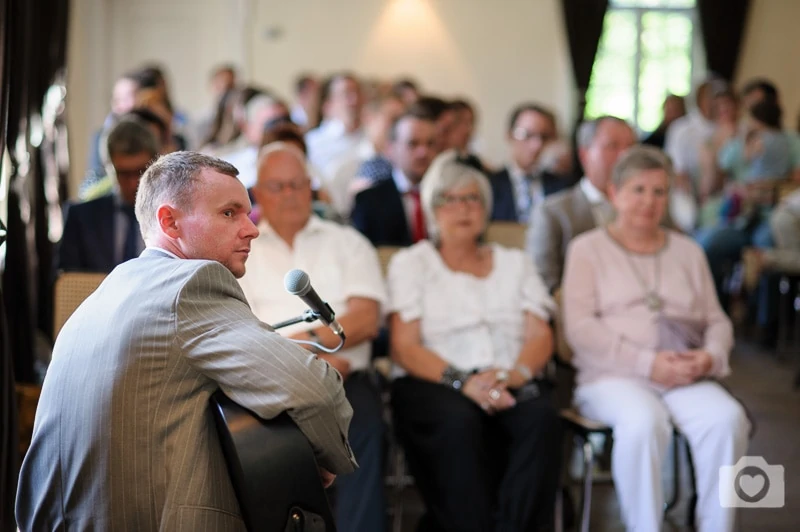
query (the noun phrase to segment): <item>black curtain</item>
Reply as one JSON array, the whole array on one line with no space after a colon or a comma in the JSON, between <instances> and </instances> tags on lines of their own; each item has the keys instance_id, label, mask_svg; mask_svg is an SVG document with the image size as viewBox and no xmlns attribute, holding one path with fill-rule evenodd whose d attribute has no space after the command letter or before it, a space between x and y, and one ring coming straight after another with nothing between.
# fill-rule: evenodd
<instances>
[{"instance_id":1,"label":"black curtain","mask_svg":"<svg viewBox=\"0 0 800 532\"><path fill-rule=\"evenodd\" d=\"M53 180L63 180L64 176L48 164L39 133L47 129L42 116L42 108L51 85L63 78L66 54L69 0L0 0L0 158L7 147L11 172L7 192L7 240L0 293L0 410L3 425L0 448L0 530L15 530L13 507L19 462L18 430L15 400L15 382L37 382L34 364L37 329L45 338L51 334L50 272L54 247L49 238L49 221L62 201L58 193L53 193ZM64 190L64 183L58 183L54 190ZM31 133L35 127L37 134L34 142Z\"/></svg>"},{"instance_id":2,"label":"black curtain","mask_svg":"<svg viewBox=\"0 0 800 532\"><path fill-rule=\"evenodd\" d=\"M730 82L734 80L750 6L750 0L697 0L697 10L706 56L708 70L718 76Z\"/></svg>"},{"instance_id":3,"label":"black curtain","mask_svg":"<svg viewBox=\"0 0 800 532\"><path fill-rule=\"evenodd\" d=\"M583 120L586 103L586 93L588 89L594 62L603 28L604 17L608 6L608 0L562 0L562 6L565 26L567 34L574 77L577 90L577 108L576 119L579 123Z\"/></svg>"}]
</instances>

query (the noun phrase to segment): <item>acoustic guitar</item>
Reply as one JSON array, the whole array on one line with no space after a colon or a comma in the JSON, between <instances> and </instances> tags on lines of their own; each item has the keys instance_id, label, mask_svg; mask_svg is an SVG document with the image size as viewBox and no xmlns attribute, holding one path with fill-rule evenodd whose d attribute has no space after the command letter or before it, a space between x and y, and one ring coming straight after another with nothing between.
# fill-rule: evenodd
<instances>
[{"instance_id":1,"label":"acoustic guitar","mask_svg":"<svg viewBox=\"0 0 800 532\"><path fill-rule=\"evenodd\" d=\"M237 404L218 390L211 398L210 402L229 472L245 523L249 532L335 532L336 528L328 499L322 484L313 450L305 436L285 412L272 420L265 420Z\"/></svg>"}]
</instances>

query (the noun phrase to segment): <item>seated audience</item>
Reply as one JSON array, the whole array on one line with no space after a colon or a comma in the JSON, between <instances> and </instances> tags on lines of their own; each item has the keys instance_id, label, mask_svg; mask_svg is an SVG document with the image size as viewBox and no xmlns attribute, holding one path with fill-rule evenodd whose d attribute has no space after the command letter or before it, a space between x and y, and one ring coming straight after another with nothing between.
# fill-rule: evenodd
<instances>
[{"instance_id":1,"label":"seated audience","mask_svg":"<svg viewBox=\"0 0 800 532\"><path fill-rule=\"evenodd\" d=\"M239 282L255 315L264 322L273 323L302 314L306 307L301 299L286 292L283 287L283 276L291 269L300 268L307 272L315 289L332 307L347 335L344 349L334 354L318 353L318 357L328 362L342 374L346 396L354 410L349 432L350 445L360 467L354 474L339 478L336 502L338 530L373 532L384 530L386 521L386 502L383 488L384 438L381 400L368 372L371 355L371 340L377 335L382 307L387 299L376 251L365 238L352 228L321 220L312 213L311 182L303 153L291 144L276 141L262 149L258 169L258 181L252 191L261 210L258 237L252 241L247 274ZM318 323L302 323L282 329L280 333L295 339L317 342L331 349L338 345L339 339L329 328Z\"/></svg>"},{"instance_id":2,"label":"seated audience","mask_svg":"<svg viewBox=\"0 0 800 532\"><path fill-rule=\"evenodd\" d=\"M491 531L552 530L560 464L560 424L546 385L534 379L551 357L553 342L548 320L554 305L530 258L520 251L482 243L492 206L491 189L484 174L455 161L452 154L438 158L422 185L425 209L431 238L398 253L390 262L388 278L390 297L390 336L397 377L392 384L392 407L397 434L428 511L417 530Z\"/></svg>"},{"instance_id":3,"label":"seated audience","mask_svg":"<svg viewBox=\"0 0 800 532\"><path fill-rule=\"evenodd\" d=\"M353 207L354 198L357 193L373 184L376 180L391 178L392 165L387 156L390 129L395 120L404 113L405 107L401 100L392 95L387 96L377 96L367 101L362 112L365 136L355 152L350 154L331 166L324 185L332 200L332 204L342 218L348 218Z\"/></svg>"},{"instance_id":4,"label":"seated audience","mask_svg":"<svg viewBox=\"0 0 800 532\"><path fill-rule=\"evenodd\" d=\"M453 113L453 122L449 132L449 138L447 142L449 148L457 151L459 161L482 172L487 175L491 172L489 169L478 156L472 150L472 142L477 120L477 115L474 106L467 101L462 99L458 99L450 102L448 105L449 110Z\"/></svg>"},{"instance_id":5,"label":"seated audience","mask_svg":"<svg viewBox=\"0 0 800 532\"><path fill-rule=\"evenodd\" d=\"M425 238L427 234L419 187L430 165L435 153L435 124L428 115L409 111L395 120L390 131L388 157L392 165L391 179L383 179L357 194L351 216L352 224L376 246L406 246Z\"/></svg>"},{"instance_id":6,"label":"seated audience","mask_svg":"<svg viewBox=\"0 0 800 532\"><path fill-rule=\"evenodd\" d=\"M87 173L81 188L89 187L105 175L104 161L101 155L104 139L118 118L132 110L136 105L136 93L139 87L135 72L131 72L118 78L113 86L111 102L111 111L106 117L102 127L94 132L90 140L90 149L87 164Z\"/></svg>"},{"instance_id":7,"label":"seated audience","mask_svg":"<svg viewBox=\"0 0 800 532\"><path fill-rule=\"evenodd\" d=\"M580 160L586 174L576 186L553 195L537 205L533 213L528 234L528 252L533 256L539 272L548 288L553 292L560 285L567 246L575 236L607 223L613 218L613 208L607 198L607 188L613 168L619 156L635 143L635 134L628 123L616 117L605 116L582 124L578 136Z\"/></svg>"},{"instance_id":8,"label":"seated audience","mask_svg":"<svg viewBox=\"0 0 800 532\"><path fill-rule=\"evenodd\" d=\"M666 95L663 105L663 117L662 121L656 129L650 133L642 140L642 144L651 145L660 149L664 148L666 132L669 126L677 119L685 116L686 112L685 101L683 97L673 94Z\"/></svg>"},{"instance_id":9,"label":"seated audience","mask_svg":"<svg viewBox=\"0 0 800 532\"><path fill-rule=\"evenodd\" d=\"M318 106L319 100L320 85L318 81L313 75L307 74L301 74L297 79L295 83L295 100L291 107L291 120L304 130L313 129L317 125L315 122L319 114Z\"/></svg>"},{"instance_id":10,"label":"seated audience","mask_svg":"<svg viewBox=\"0 0 800 532\"><path fill-rule=\"evenodd\" d=\"M242 130L242 135L237 142L224 151L218 154L220 158L234 165L240 171L239 178L247 189L251 188L257 180L256 170L258 153L267 124L274 121L289 120L289 110L284 102L267 95L259 94L248 101L244 110L245 115Z\"/></svg>"},{"instance_id":11,"label":"seated audience","mask_svg":"<svg viewBox=\"0 0 800 532\"><path fill-rule=\"evenodd\" d=\"M116 180L116 187L109 193L96 199L70 206L67 211L62 239L59 245L56 265L58 270L75 271L109 272L120 263L138 256L145 247L133 209L140 178L149 165L159 155L159 145L153 133L137 119L120 120L111 130L106 141L109 166Z\"/></svg>"},{"instance_id":12,"label":"seated audience","mask_svg":"<svg viewBox=\"0 0 800 532\"><path fill-rule=\"evenodd\" d=\"M534 206L542 201L544 197L568 187L572 182L540 175L537 171L538 161L544 147L557 137L555 116L543 107L537 104L526 103L518 106L512 111L508 125L507 138L511 155L511 161L507 166L490 177L494 200L492 220L509 221L524 223L529 221Z\"/></svg>"},{"instance_id":13,"label":"seated audience","mask_svg":"<svg viewBox=\"0 0 800 532\"><path fill-rule=\"evenodd\" d=\"M412 80L408 78L403 78L395 82L392 87L392 93L403 101L404 105L409 106L417 102L420 97L420 91L418 85Z\"/></svg>"},{"instance_id":14,"label":"seated audience","mask_svg":"<svg viewBox=\"0 0 800 532\"><path fill-rule=\"evenodd\" d=\"M733 531L735 509L720 506L719 467L734 465L746 451L750 424L742 407L715 379L729 374L728 358L733 345L733 330L716 297L712 278L701 249L687 236L659 227L667 206L670 182L674 175L666 155L652 147L636 147L622 157L615 168L609 194L618 214L612 223L579 236L570 244L562 287L565 331L578 372L575 401L582 414L613 427L612 472L626 529L660 531L665 511L661 472L674 426L688 439L695 467L698 502L695 516L698 532Z\"/></svg>"},{"instance_id":15,"label":"seated audience","mask_svg":"<svg viewBox=\"0 0 800 532\"><path fill-rule=\"evenodd\" d=\"M306 134L310 162L327 175L339 161L350 156L356 152L363 139L363 133L361 121L362 94L358 79L350 73L338 73L330 77L323 83L320 93L320 103L319 108L321 119L318 126Z\"/></svg>"}]
</instances>

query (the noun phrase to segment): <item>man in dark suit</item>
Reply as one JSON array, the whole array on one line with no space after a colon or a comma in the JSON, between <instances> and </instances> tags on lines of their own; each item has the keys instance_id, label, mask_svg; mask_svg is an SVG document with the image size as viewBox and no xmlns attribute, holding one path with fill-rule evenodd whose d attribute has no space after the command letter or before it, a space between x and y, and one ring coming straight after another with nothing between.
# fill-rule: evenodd
<instances>
[{"instance_id":1,"label":"man in dark suit","mask_svg":"<svg viewBox=\"0 0 800 532\"><path fill-rule=\"evenodd\" d=\"M107 157L116 179L115 191L90 201L73 205L68 208L63 234L57 257L57 270L68 271L109 272L120 263L135 257L145 248L133 210L140 177L150 162L159 155L159 143L150 129L139 121L131 118L124 118L111 129L107 141Z\"/></svg>"},{"instance_id":2,"label":"man in dark suit","mask_svg":"<svg viewBox=\"0 0 800 532\"><path fill-rule=\"evenodd\" d=\"M567 176L560 176L549 173L540 173L537 167L544 147L557 137L556 123L554 114L542 106L532 103L518 105L512 112L508 124L507 138L511 154L511 164L490 176L493 195L492 220L527 223L533 208L542 198L572 185L573 181Z\"/></svg>"},{"instance_id":3,"label":"man in dark suit","mask_svg":"<svg viewBox=\"0 0 800 532\"><path fill-rule=\"evenodd\" d=\"M405 246L410 245L426 237L425 223L419 193L419 185L434 156L436 147L436 127L434 122L427 114L410 111L396 119L390 131L388 157L392 165L392 178L378 181L372 187L362 191L356 195L354 208L351 215L352 224L369 239L374 246Z\"/></svg>"}]
</instances>

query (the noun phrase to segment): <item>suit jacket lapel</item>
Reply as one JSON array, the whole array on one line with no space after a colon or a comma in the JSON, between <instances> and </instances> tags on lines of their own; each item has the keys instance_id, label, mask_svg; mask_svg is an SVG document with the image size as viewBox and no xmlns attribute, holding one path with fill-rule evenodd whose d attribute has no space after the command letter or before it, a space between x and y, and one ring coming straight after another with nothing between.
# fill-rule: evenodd
<instances>
[{"instance_id":1,"label":"suit jacket lapel","mask_svg":"<svg viewBox=\"0 0 800 532\"><path fill-rule=\"evenodd\" d=\"M585 194L579 185L574 185L572 194L573 202L573 237L595 228L596 224L592 210L592 206Z\"/></svg>"},{"instance_id":2,"label":"suit jacket lapel","mask_svg":"<svg viewBox=\"0 0 800 532\"><path fill-rule=\"evenodd\" d=\"M386 220L402 220L402 224L398 223L397 228L398 233L403 233L396 236L402 238L409 246L412 242L411 225L407 215L402 195L396 185L394 179L389 179L391 187L386 189L389 191L389 197L387 197L386 212Z\"/></svg>"}]
</instances>

